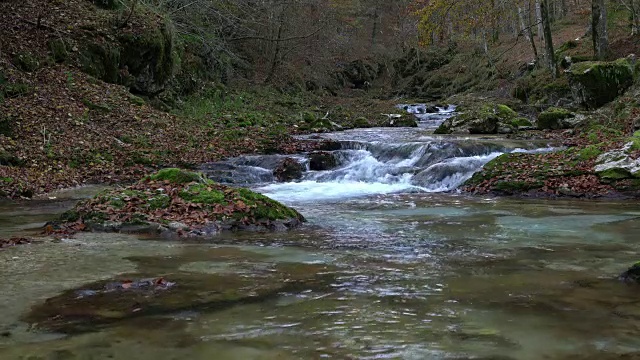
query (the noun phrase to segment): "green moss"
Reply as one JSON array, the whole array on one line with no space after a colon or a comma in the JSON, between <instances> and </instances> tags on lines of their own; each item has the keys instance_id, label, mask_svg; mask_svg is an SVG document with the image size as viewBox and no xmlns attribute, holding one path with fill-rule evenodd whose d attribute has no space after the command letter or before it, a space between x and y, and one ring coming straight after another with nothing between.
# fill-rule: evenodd
<instances>
[{"instance_id":1,"label":"green moss","mask_svg":"<svg viewBox=\"0 0 640 360\"><path fill-rule=\"evenodd\" d=\"M10 84L12 83L7 83L5 84L0 84L0 97L4 97L9 98L23 96L29 94L34 90L27 84L21 83Z\"/></svg>"},{"instance_id":2,"label":"green moss","mask_svg":"<svg viewBox=\"0 0 640 360\"><path fill-rule=\"evenodd\" d=\"M154 210L167 208L169 207L171 203L171 199L168 195L164 194L158 194L146 200L147 206L150 210Z\"/></svg>"},{"instance_id":3,"label":"green moss","mask_svg":"<svg viewBox=\"0 0 640 360\"><path fill-rule=\"evenodd\" d=\"M602 151L599 145L589 145L579 151L577 156L579 160L586 161L597 158L598 156L602 154Z\"/></svg>"},{"instance_id":4,"label":"green moss","mask_svg":"<svg viewBox=\"0 0 640 360\"><path fill-rule=\"evenodd\" d=\"M630 140L633 144L632 145L632 150L640 150L640 131L636 131L630 139Z\"/></svg>"},{"instance_id":5,"label":"green moss","mask_svg":"<svg viewBox=\"0 0 640 360\"><path fill-rule=\"evenodd\" d=\"M61 63L67 60L69 55L69 52L67 48L67 43L66 45L65 41L61 38L51 40L48 44L49 50L54 61L58 63Z\"/></svg>"},{"instance_id":6,"label":"green moss","mask_svg":"<svg viewBox=\"0 0 640 360\"><path fill-rule=\"evenodd\" d=\"M559 129L563 128L561 121L575 116L572 112L565 109L560 108L552 107L541 113L538 118L538 128L543 129Z\"/></svg>"},{"instance_id":7,"label":"green moss","mask_svg":"<svg viewBox=\"0 0 640 360\"><path fill-rule=\"evenodd\" d=\"M610 62L601 62L593 61L577 63L571 66L568 71L568 75L573 94L582 105L588 108L597 108L613 100L619 95L632 85L637 77L637 71L634 65L628 59L625 58Z\"/></svg>"},{"instance_id":8,"label":"green moss","mask_svg":"<svg viewBox=\"0 0 640 360\"><path fill-rule=\"evenodd\" d=\"M623 169L617 168L611 168L613 169L608 169L599 173L598 174L599 177L603 179L612 180L618 180L631 178L632 176L628 171Z\"/></svg>"},{"instance_id":9,"label":"green moss","mask_svg":"<svg viewBox=\"0 0 640 360\"><path fill-rule=\"evenodd\" d=\"M502 120L509 119L516 117L517 117L518 114L508 106L501 104L497 104L495 110L496 115Z\"/></svg>"},{"instance_id":10,"label":"green moss","mask_svg":"<svg viewBox=\"0 0 640 360\"><path fill-rule=\"evenodd\" d=\"M18 53L13 57L12 61L15 66L19 69L26 72L32 72L38 69L41 65L39 60L34 56L28 53Z\"/></svg>"},{"instance_id":11,"label":"green moss","mask_svg":"<svg viewBox=\"0 0 640 360\"><path fill-rule=\"evenodd\" d=\"M192 185L187 189L180 192L179 196L183 199L194 203L203 204L225 204L225 194L221 191L214 189L208 184L195 184L197 185Z\"/></svg>"},{"instance_id":12,"label":"green moss","mask_svg":"<svg viewBox=\"0 0 640 360\"><path fill-rule=\"evenodd\" d=\"M132 105L142 106L146 103L144 99L140 97L130 94L129 97L129 103L134 104Z\"/></svg>"},{"instance_id":13,"label":"green moss","mask_svg":"<svg viewBox=\"0 0 640 360\"><path fill-rule=\"evenodd\" d=\"M80 215L77 211L72 209L65 212L60 216L60 220L64 222L74 222L80 219Z\"/></svg>"},{"instance_id":14,"label":"green moss","mask_svg":"<svg viewBox=\"0 0 640 360\"><path fill-rule=\"evenodd\" d=\"M544 183L537 181L532 182L518 181L498 181L494 186L494 190L510 193L522 192L542 187Z\"/></svg>"},{"instance_id":15,"label":"green moss","mask_svg":"<svg viewBox=\"0 0 640 360\"><path fill-rule=\"evenodd\" d=\"M175 184L184 184L194 182L201 182L205 181L204 175L197 173L175 168L167 168L159 171L155 174L149 176L149 179L156 181L168 181Z\"/></svg>"},{"instance_id":16,"label":"green moss","mask_svg":"<svg viewBox=\"0 0 640 360\"><path fill-rule=\"evenodd\" d=\"M98 112L108 113L112 111L112 108L108 105L102 104L98 104L94 103L89 100L83 98L82 103L86 106L91 110L100 111Z\"/></svg>"},{"instance_id":17,"label":"green moss","mask_svg":"<svg viewBox=\"0 0 640 360\"><path fill-rule=\"evenodd\" d=\"M364 117L359 117L354 120L353 125L356 128L366 128L371 127L368 120Z\"/></svg>"},{"instance_id":18,"label":"green moss","mask_svg":"<svg viewBox=\"0 0 640 360\"><path fill-rule=\"evenodd\" d=\"M529 119L522 117L517 117L511 121L511 125L515 127L519 127L522 126L527 127L532 126L531 120L530 122Z\"/></svg>"},{"instance_id":19,"label":"green moss","mask_svg":"<svg viewBox=\"0 0 640 360\"><path fill-rule=\"evenodd\" d=\"M253 213L256 219L278 220L302 217L297 211L263 195L244 188L237 189L237 200L241 200L248 205L255 206Z\"/></svg>"},{"instance_id":20,"label":"green moss","mask_svg":"<svg viewBox=\"0 0 640 360\"><path fill-rule=\"evenodd\" d=\"M90 43L84 46L81 50L79 56L81 67L83 71L95 77L111 83L117 83L120 79L119 69L121 56L119 47L113 44Z\"/></svg>"}]
</instances>

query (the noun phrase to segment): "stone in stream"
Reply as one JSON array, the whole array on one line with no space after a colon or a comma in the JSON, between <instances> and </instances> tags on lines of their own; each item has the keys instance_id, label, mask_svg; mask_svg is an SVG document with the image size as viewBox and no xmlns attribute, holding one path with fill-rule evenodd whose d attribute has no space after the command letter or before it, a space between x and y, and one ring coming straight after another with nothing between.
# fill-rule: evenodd
<instances>
[{"instance_id":1,"label":"stone in stream","mask_svg":"<svg viewBox=\"0 0 640 360\"><path fill-rule=\"evenodd\" d=\"M295 210L265 196L244 188L235 188L219 184L205 178L203 174L177 169L164 169L141 180L137 183L127 187L104 191L93 198L78 203L75 208L62 215L62 219L68 223L83 224L83 229L92 231L161 234L168 237L183 236L212 237L222 231L279 231L297 227L305 221L304 217Z\"/></svg>"},{"instance_id":2,"label":"stone in stream","mask_svg":"<svg viewBox=\"0 0 640 360\"><path fill-rule=\"evenodd\" d=\"M314 152L309 155L309 162L310 170L315 171L325 171L330 170L338 166L337 160L332 153L323 151Z\"/></svg>"},{"instance_id":3,"label":"stone in stream","mask_svg":"<svg viewBox=\"0 0 640 360\"><path fill-rule=\"evenodd\" d=\"M333 278L331 269L324 265L300 264L290 263L264 267L256 267L251 276L240 273L210 274L183 271L173 272L165 277L158 277L132 281L133 279L147 276L151 274L137 274L121 275L114 279L87 284L75 289L68 290L35 306L22 319L38 329L60 333L70 334L96 331L106 326L135 318L176 314L184 311L207 312L219 311L238 305L263 302L278 298L282 294L313 290L322 290L332 282Z\"/></svg>"},{"instance_id":4,"label":"stone in stream","mask_svg":"<svg viewBox=\"0 0 640 360\"><path fill-rule=\"evenodd\" d=\"M281 182L289 182L294 180L298 180L302 177L305 170L305 166L293 158L286 158L277 166L273 173L276 179Z\"/></svg>"},{"instance_id":5,"label":"stone in stream","mask_svg":"<svg viewBox=\"0 0 640 360\"><path fill-rule=\"evenodd\" d=\"M618 279L626 283L633 284L640 284L640 262L636 262L634 265L620 275L619 275Z\"/></svg>"}]
</instances>

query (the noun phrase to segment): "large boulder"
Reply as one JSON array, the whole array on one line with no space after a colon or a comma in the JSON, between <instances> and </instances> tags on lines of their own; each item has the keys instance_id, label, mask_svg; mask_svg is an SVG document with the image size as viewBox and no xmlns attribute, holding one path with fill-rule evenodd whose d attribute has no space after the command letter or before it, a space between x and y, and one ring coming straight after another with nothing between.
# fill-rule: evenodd
<instances>
[{"instance_id":1,"label":"large boulder","mask_svg":"<svg viewBox=\"0 0 640 360\"><path fill-rule=\"evenodd\" d=\"M460 112L459 114L444 121L435 132L437 134L494 134L517 128L520 120L517 113L508 106L500 104L482 103L478 104L472 104L459 108Z\"/></svg>"},{"instance_id":2,"label":"large boulder","mask_svg":"<svg viewBox=\"0 0 640 360\"><path fill-rule=\"evenodd\" d=\"M577 114L562 108L552 107L539 114L538 118L538 129L548 129L552 130L563 129L569 129L574 128L582 124L586 121L586 117L583 115Z\"/></svg>"},{"instance_id":3,"label":"large boulder","mask_svg":"<svg viewBox=\"0 0 640 360\"><path fill-rule=\"evenodd\" d=\"M573 64L566 72L569 80L572 94L576 102L589 109L594 109L600 107L613 100L620 95L633 84L637 76L636 65L635 58L630 57L610 62L582 62Z\"/></svg>"},{"instance_id":4,"label":"large boulder","mask_svg":"<svg viewBox=\"0 0 640 360\"><path fill-rule=\"evenodd\" d=\"M309 166L310 170L315 171L326 171L335 168L338 164L337 160L334 155L330 152L322 151L317 151L319 152L314 152L309 155Z\"/></svg>"},{"instance_id":5,"label":"large boulder","mask_svg":"<svg viewBox=\"0 0 640 360\"><path fill-rule=\"evenodd\" d=\"M296 159L292 158L285 158L276 168L273 172L276 179L281 182L288 182L302 178L305 168L303 164L299 163Z\"/></svg>"},{"instance_id":6,"label":"large boulder","mask_svg":"<svg viewBox=\"0 0 640 360\"><path fill-rule=\"evenodd\" d=\"M631 154L634 145L631 141L621 149L610 151L600 155L596 161L595 171L601 179L612 181L627 179L640 178L640 159L634 159Z\"/></svg>"},{"instance_id":7,"label":"large boulder","mask_svg":"<svg viewBox=\"0 0 640 360\"><path fill-rule=\"evenodd\" d=\"M265 196L244 188L233 188L216 183L206 178L203 174L177 169L163 169L156 173L144 178L137 183L123 188L108 190L77 204L74 209L64 214L61 220L78 224L83 224L82 228L90 231L160 234L171 237L182 236L211 237L223 231L236 230L262 231L267 230L284 230L298 226L305 221L304 217L295 210Z\"/></svg>"},{"instance_id":8,"label":"large boulder","mask_svg":"<svg viewBox=\"0 0 640 360\"><path fill-rule=\"evenodd\" d=\"M159 25L147 26L143 31L131 32L124 32L117 36L117 43L98 39L83 44L79 54L79 61L83 71L106 82L122 84L129 87L139 94L153 96L164 90L178 67L179 61L176 50L174 31L170 23L166 22Z\"/></svg>"}]
</instances>

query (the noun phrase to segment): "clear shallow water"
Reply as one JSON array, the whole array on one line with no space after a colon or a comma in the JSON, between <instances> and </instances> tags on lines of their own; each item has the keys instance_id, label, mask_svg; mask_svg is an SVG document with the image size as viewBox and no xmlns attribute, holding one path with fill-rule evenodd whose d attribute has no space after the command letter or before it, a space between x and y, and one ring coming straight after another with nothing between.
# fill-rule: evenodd
<instances>
[{"instance_id":1,"label":"clear shallow water","mask_svg":"<svg viewBox=\"0 0 640 360\"><path fill-rule=\"evenodd\" d=\"M612 279L638 258L640 213L635 203L565 201L522 201L510 199L481 199L439 194L390 194L313 203L293 202L310 221L306 228L283 234L225 235L213 243L172 242L111 234L84 234L64 242L22 246L0 252L0 305L0 330L10 333L0 338L0 359L129 359L134 350L136 359L321 359L419 359L498 358L526 359L603 358L601 350L613 354L640 350L637 330L640 325L640 304L637 290ZM46 333L20 321L30 308L65 290L125 273L153 274L166 277L234 274L259 282L264 271L284 263L296 266L325 265L332 276L332 281L252 304L241 304L217 311L182 311L122 321L92 332L68 336ZM16 219L23 224L32 224L39 215L25 212Z\"/></svg>"}]
</instances>

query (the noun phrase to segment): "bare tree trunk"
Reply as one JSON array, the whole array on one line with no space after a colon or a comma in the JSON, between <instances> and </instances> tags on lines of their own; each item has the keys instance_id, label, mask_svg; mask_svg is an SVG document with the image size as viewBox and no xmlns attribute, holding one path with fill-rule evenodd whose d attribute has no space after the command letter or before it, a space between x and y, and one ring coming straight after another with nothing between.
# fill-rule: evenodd
<instances>
[{"instance_id":1,"label":"bare tree trunk","mask_svg":"<svg viewBox=\"0 0 640 360\"><path fill-rule=\"evenodd\" d=\"M371 48L375 47L376 43L377 36L379 29L379 9L377 5L376 5L374 10L373 19L373 25L371 37Z\"/></svg>"},{"instance_id":2,"label":"bare tree trunk","mask_svg":"<svg viewBox=\"0 0 640 360\"><path fill-rule=\"evenodd\" d=\"M541 18L543 26L545 47L546 53L546 60L548 69L550 70L555 79L558 75L554 48L552 39L552 35L550 22L547 3L548 0L540 0L540 10Z\"/></svg>"},{"instance_id":3,"label":"bare tree trunk","mask_svg":"<svg viewBox=\"0 0 640 360\"><path fill-rule=\"evenodd\" d=\"M538 28L538 36L540 40L544 40L544 31L542 15L541 8L541 4L540 0L536 0L535 4L536 20Z\"/></svg>"},{"instance_id":4,"label":"bare tree trunk","mask_svg":"<svg viewBox=\"0 0 640 360\"><path fill-rule=\"evenodd\" d=\"M537 60L538 56L537 49L534 38L531 31L531 25L529 21L525 22L524 18L523 9L518 5L517 12L518 10L518 15L520 22L521 30L526 39L529 41L532 48L534 54L534 58Z\"/></svg>"},{"instance_id":5,"label":"bare tree trunk","mask_svg":"<svg viewBox=\"0 0 640 360\"><path fill-rule=\"evenodd\" d=\"M594 56L599 60L603 60L606 58L608 50L607 18L606 0L592 0L592 33Z\"/></svg>"},{"instance_id":6,"label":"bare tree trunk","mask_svg":"<svg viewBox=\"0 0 640 360\"><path fill-rule=\"evenodd\" d=\"M285 15L286 11L284 6L283 6L279 17L277 34L275 40L275 47L271 62L270 71L265 79L265 83L271 82L275 74L278 65L280 60L281 44L282 37L283 33L286 16Z\"/></svg>"}]
</instances>

